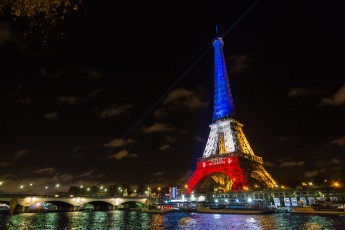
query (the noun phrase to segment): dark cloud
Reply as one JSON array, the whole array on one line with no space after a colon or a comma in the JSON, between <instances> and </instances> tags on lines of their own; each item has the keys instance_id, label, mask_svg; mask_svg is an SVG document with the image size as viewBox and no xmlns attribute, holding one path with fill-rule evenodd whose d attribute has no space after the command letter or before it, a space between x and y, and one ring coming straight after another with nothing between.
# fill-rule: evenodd
<instances>
[{"instance_id":1,"label":"dark cloud","mask_svg":"<svg viewBox=\"0 0 345 230\"><path fill-rule=\"evenodd\" d=\"M118 116L128 112L133 106L131 105L124 105L120 106L113 106L109 108L102 110L100 114L101 118L105 118L109 117Z\"/></svg>"},{"instance_id":2,"label":"dark cloud","mask_svg":"<svg viewBox=\"0 0 345 230\"><path fill-rule=\"evenodd\" d=\"M173 130L174 130L174 128L171 124L163 123L156 123L150 126L147 126L142 129L143 133L148 134L150 134L160 132L169 132Z\"/></svg>"},{"instance_id":3,"label":"dark cloud","mask_svg":"<svg viewBox=\"0 0 345 230\"><path fill-rule=\"evenodd\" d=\"M240 73L245 70L250 66L250 56L245 54L231 54L228 59L230 62L230 63L229 67L230 73Z\"/></svg>"},{"instance_id":4,"label":"dark cloud","mask_svg":"<svg viewBox=\"0 0 345 230\"><path fill-rule=\"evenodd\" d=\"M126 150L122 150L109 156L109 159L121 160L127 158L136 158L139 156L136 154L131 154Z\"/></svg>"},{"instance_id":5,"label":"dark cloud","mask_svg":"<svg viewBox=\"0 0 345 230\"><path fill-rule=\"evenodd\" d=\"M58 99L58 101L62 104L74 105L78 102L78 98L74 96L60 96Z\"/></svg>"},{"instance_id":6,"label":"dark cloud","mask_svg":"<svg viewBox=\"0 0 345 230\"><path fill-rule=\"evenodd\" d=\"M344 105L345 103L345 83L335 94L330 97L326 98L323 98L321 102L320 101L320 106L337 106Z\"/></svg>"},{"instance_id":7,"label":"dark cloud","mask_svg":"<svg viewBox=\"0 0 345 230\"><path fill-rule=\"evenodd\" d=\"M287 161L282 163L281 162L280 167L300 167L304 166L305 162L303 161Z\"/></svg>"},{"instance_id":8,"label":"dark cloud","mask_svg":"<svg viewBox=\"0 0 345 230\"><path fill-rule=\"evenodd\" d=\"M180 105L185 107L191 110L197 109L204 108L208 105L208 102L206 102L202 101L200 97L197 96L195 92L187 90L183 88L179 88L174 90L165 98L164 103L165 105L170 104Z\"/></svg>"},{"instance_id":9,"label":"dark cloud","mask_svg":"<svg viewBox=\"0 0 345 230\"><path fill-rule=\"evenodd\" d=\"M5 161L1 161L0 164L0 168L5 168L10 166L12 164L10 163Z\"/></svg>"},{"instance_id":10,"label":"dark cloud","mask_svg":"<svg viewBox=\"0 0 345 230\"><path fill-rule=\"evenodd\" d=\"M26 149L22 150L21 150L14 152L14 160L18 160L18 159L23 157L23 156L27 155L32 151L28 150L24 150Z\"/></svg>"},{"instance_id":11,"label":"dark cloud","mask_svg":"<svg viewBox=\"0 0 345 230\"><path fill-rule=\"evenodd\" d=\"M335 139L330 141L330 144L334 145L345 146L345 137L339 137L341 138L337 138Z\"/></svg>"},{"instance_id":12,"label":"dark cloud","mask_svg":"<svg viewBox=\"0 0 345 230\"><path fill-rule=\"evenodd\" d=\"M133 139L129 138L131 139L125 139L127 140L120 138L115 138L113 139L107 143L102 146L109 148L123 147L135 144L136 142L137 144L137 141Z\"/></svg>"},{"instance_id":13,"label":"dark cloud","mask_svg":"<svg viewBox=\"0 0 345 230\"><path fill-rule=\"evenodd\" d=\"M172 147L168 144L167 144L160 146L158 149L158 150L163 151L170 149Z\"/></svg>"},{"instance_id":14,"label":"dark cloud","mask_svg":"<svg viewBox=\"0 0 345 230\"><path fill-rule=\"evenodd\" d=\"M34 171L35 174L45 174L43 175L49 174L53 174L57 171L53 168L51 167L43 167L45 168L41 168Z\"/></svg>"},{"instance_id":15,"label":"dark cloud","mask_svg":"<svg viewBox=\"0 0 345 230\"><path fill-rule=\"evenodd\" d=\"M290 98L309 97L307 96L317 95L321 93L322 91L318 89L312 89L300 87L294 87L290 89L287 95Z\"/></svg>"},{"instance_id":16,"label":"dark cloud","mask_svg":"<svg viewBox=\"0 0 345 230\"><path fill-rule=\"evenodd\" d=\"M58 112L54 111L52 112L47 113L44 115L44 119L50 120L54 120L58 119Z\"/></svg>"}]
</instances>

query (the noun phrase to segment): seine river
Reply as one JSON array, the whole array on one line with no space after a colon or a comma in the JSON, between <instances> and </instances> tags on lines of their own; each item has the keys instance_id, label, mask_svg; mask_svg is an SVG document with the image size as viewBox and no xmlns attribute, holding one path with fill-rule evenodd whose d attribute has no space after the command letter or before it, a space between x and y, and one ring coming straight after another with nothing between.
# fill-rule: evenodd
<instances>
[{"instance_id":1,"label":"seine river","mask_svg":"<svg viewBox=\"0 0 345 230\"><path fill-rule=\"evenodd\" d=\"M121 211L116 211L73 212L59 213L32 213L18 214L11 216L4 214L0 214L0 230L27 230L31 229L46 230L91 230L124 229L132 230L137 229L184 229L199 230L210 229L214 230L223 229L305 229L311 230L318 229L345 229L345 215L339 216L324 216L302 215L287 213L279 213L268 215L248 215L216 214L190 213L177 212L165 214L152 214L133 211Z\"/></svg>"}]
</instances>

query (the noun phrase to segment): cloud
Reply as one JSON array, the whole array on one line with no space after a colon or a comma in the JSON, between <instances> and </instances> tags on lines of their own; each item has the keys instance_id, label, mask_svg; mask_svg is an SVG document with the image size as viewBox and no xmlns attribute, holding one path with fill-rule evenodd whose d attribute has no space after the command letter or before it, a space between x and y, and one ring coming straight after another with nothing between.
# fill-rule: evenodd
<instances>
[{"instance_id":1,"label":"cloud","mask_svg":"<svg viewBox=\"0 0 345 230\"><path fill-rule=\"evenodd\" d=\"M167 114L166 110L162 109L158 109L154 112L154 116L159 119L165 117Z\"/></svg>"},{"instance_id":2,"label":"cloud","mask_svg":"<svg viewBox=\"0 0 345 230\"><path fill-rule=\"evenodd\" d=\"M194 139L195 141L200 142L205 142L207 139L197 136L195 136Z\"/></svg>"},{"instance_id":3,"label":"cloud","mask_svg":"<svg viewBox=\"0 0 345 230\"><path fill-rule=\"evenodd\" d=\"M56 120L58 117L58 112L54 111L49 113L48 113L44 115L44 119L51 120Z\"/></svg>"},{"instance_id":4,"label":"cloud","mask_svg":"<svg viewBox=\"0 0 345 230\"><path fill-rule=\"evenodd\" d=\"M5 23L0 23L0 46L5 44L11 40L11 33L9 25Z\"/></svg>"},{"instance_id":5,"label":"cloud","mask_svg":"<svg viewBox=\"0 0 345 230\"><path fill-rule=\"evenodd\" d=\"M103 118L109 117L116 116L120 115L126 112L131 108L132 108L132 105L125 105L123 106L113 106L102 111L100 115L102 119Z\"/></svg>"},{"instance_id":6,"label":"cloud","mask_svg":"<svg viewBox=\"0 0 345 230\"><path fill-rule=\"evenodd\" d=\"M110 156L109 159L121 160L125 158L136 158L139 156L136 154L128 154L130 153L126 150L122 150Z\"/></svg>"},{"instance_id":7,"label":"cloud","mask_svg":"<svg viewBox=\"0 0 345 230\"><path fill-rule=\"evenodd\" d=\"M159 177L164 175L164 172L162 171L158 171L160 172L155 172L151 174L153 177Z\"/></svg>"},{"instance_id":8,"label":"cloud","mask_svg":"<svg viewBox=\"0 0 345 230\"><path fill-rule=\"evenodd\" d=\"M60 96L58 99L60 103L71 105L72 105L76 104L78 100L77 97L69 96Z\"/></svg>"},{"instance_id":9,"label":"cloud","mask_svg":"<svg viewBox=\"0 0 345 230\"><path fill-rule=\"evenodd\" d=\"M76 146L71 150L74 152L78 152L82 150L83 148L83 146Z\"/></svg>"},{"instance_id":10,"label":"cloud","mask_svg":"<svg viewBox=\"0 0 345 230\"><path fill-rule=\"evenodd\" d=\"M35 174L53 174L57 171L53 168L49 167L44 167L46 168L41 168L34 171Z\"/></svg>"},{"instance_id":11,"label":"cloud","mask_svg":"<svg viewBox=\"0 0 345 230\"><path fill-rule=\"evenodd\" d=\"M335 157L331 159L329 163L332 164L342 164L342 162L337 158Z\"/></svg>"},{"instance_id":12,"label":"cloud","mask_svg":"<svg viewBox=\"0 0 345 230\"><path fill-rule=\"evenodd\" d=\"M334 95L328 98L323 98L321 102L320 103L321 106L339 106L345 104L345 83Z\"/></svg>"},{"instance_id":13,"label":"cloud","mask_svg":"<svg viewBox=\"0 0 345 230\"><path fill-rule=\"evenodd\" d=\"M179 177L175 183L180 186L184 186L189 179L193 172L192 170L189 170L185 171L186 172L180 174Z\"/></svg>"},{"instance_id":14,"label":"cloud","mask_svg":"<svg viewBox=\"0 0 345 230\"><path fill-rule=\"evenodd\" d=\"M307 178L309 178L319 175L320 172L317 170L312 170L314 171L309 171L305 172L305 175L303 175Z\"/></svg>"},{"instance_id":15,"label":"cloud","mask_svg":"<svg viewBox=\"0 0 345 230\"><path fill-rule=\"evenodd\" d=\"M94 171L87 171L85 172L80 174L78 177L81 178L85 177L89 177L93 175Z\"/></svg>"},{"instance_id":16,"label":"cloud","mask_svg":"<svg viewBox=\"0 0 345 230\"><path fill-rule=\"evenodd\" d=\"M282 162L284 163L280 164L280 167L300 167L304 165L304 161L297 161L299 162L295 161L288 161L286 162Z\"/></svg>"},{"instance_id":17,"label":"cloud","mask_svg":"<svg viewBox=\"0 0 345 230\"><path fill-rule=\"evenodd\" d=\"M171 146L168 144L167 144L160 146L158 149L158 150L163 151L170 149Z\"/></svg>"},{"instance_id":18,"label":"cloud","mask_svg":"<svg viewBox=\"0 0 345 230\"><path fill-rule=\"evenodd\" d=\"M170 136L166 136L165 139L166 141L172 143L176 141L176 137Z\"/></svg>"},{"instance_id":19,"label":"cloud","mask_svg":"<svg viewBox=\"0 0 345 230\"><path fill-rule=\"evenodd\" d=\"M133 139L129 139L125 140L121 138L114 138L114 139L107 143L102 146L109 148L122 147L130 145L137 143L137 141Z\"/></svg>"},{"instance_id":20,"label":"cloud","mask_svg":"<svg viewBox=\"0 0 345 230\"><path fill-rule=\"evenodd\" d=\"M87 95L89 98L93 98L100 94L104 91L106 91L102 88L98 88L100 89L96 89L92 91Z\"/></svg>"},{"instance_id":21,"label":"cloud","mask_svg":"<svg viewBox=\"0 0 345 230\"><path fill-rule=\"evenodd\" d=\"M191 110L198 109L204 107L206 107L208 103L206 102L201 101L201 100L193 91L189 91L183 88L180 88L173 91L165 98L164 103L165 104L174 103L172 104L181 105Z\"/></svg>"},{"instance_id":22,"label":"cloud","mask_svg":"<svg viewBox=\"0 0 345 230\"><path fill-rule=\"evenodd\" d=\"M40 68L40 73L42 77L44 77L54 79L61 78L67 76L74 76L78 78L85 78L98 80L102 77L103 73L102 71L94 67L84 66L70 66L62 70L54 71L56 70L49 70L48 67L44 66Z\"/></svg>"},{"instance_id":23,"label":"cloud","mask_svg":"<svg viewBox=\"0 0 345 230\"><path fill-rule=\"evenodd\" d=\"M231 68L231 72L238 73L242 72L243 71L248 68L249 64L249 55L241 54L236 54L238 55L233 54L229 56L229 60L232 64Z\"/></svg>"},{"instance_id":24,"label":"cloud","mask_svg":"<svg viewBox=\"0 0 345 230\"><path fill-rule=\"evenodd\" d=\"M26 155L30 153L30 150L18 150L20 151L16 151L14 154L15 158L14 156L14 160L17 160L25 155Z\"/></svg>"},{"instance_id":25,"label":"cloud","mask_svg":"<svg viewBox=\"0 0 345 230\"><path fill-rule=\"evenodd\" d=\"M172 125L164 123L156 123L150 126L146 127L143 128L143 133L149 134L159 132L168 132L173 130L175 128Z\"/></svg>"},{"instance_id":26,"label":"cloud","mask_svg":"<svg viewBox=\"0 0 345 230\"><path fill-rule=\"evenodd\" d=\"M64 71L58 71L54 73L49 72L48 68L45 66L43 67L41 67L40 70L40 74L42 77L49 78L59 78L65 75L67 73Z\"/></svg>"},{"instance_id":27,"label":"cloud","mask_svg":"<svg viewBox=\"0 0 345 230\"><path fill-rule=\"evenodd\" d=\"M88 78L95 79L100 79L102 77L103 73L102 71L96 68L90 67L88 67L81 72L84 73Z\"/></svg>"},{"instance_id":28,"label":"cloud","mask_svg":"<svg viewBox=\"0 0 345 230\"><path fill-rule=\"evenodd\" d=\"M18 86L18 88L14 91L4 97L8 98L18 104L29 105L31 104L31 100L30 96L26 93L25 93L23 88L22 86Z\"/></svg>"},{"instance_id":29,"label":"cloud","mask_svg":"<svg viewBox=\"0 0 345 230\"><path fill-rule=\"evenodd\" d=\"M291 98L306 97L321 93L322 92L318 89L311 89L300 87L294 87L290 89L287 95L287 97Z\"/></svg>"},{"instance_id":30,"label":"cloud","mask_svg":"<svg viewBox=\"0 0 345 230\"><path fill-rule=\"evenodd\" d=\"M345 146L345 136L343 137L337 138L331 141L330 140L330 144L335 145Z\"/></svg>"},{"instance_id":31,"label":"cloud","mask_svg":"<svg viewBox=\"0 0 345 230\"><path fill-rule=\"evenodd\" d=\"M266 167L271 168L276 166L276 164L272 162L268 161L266 161L262 164Z\"/></svg>"},{"instance_id":32,"label":"cloud","mask_svg":"<svg viewBox=\"0 0 345 230\"><path fill-rule=\"evenodd\" d=\"M0 164L0 168L5 168L11 165L10 163L5 161L1 161Z\"/></svg>"}]
</instances>

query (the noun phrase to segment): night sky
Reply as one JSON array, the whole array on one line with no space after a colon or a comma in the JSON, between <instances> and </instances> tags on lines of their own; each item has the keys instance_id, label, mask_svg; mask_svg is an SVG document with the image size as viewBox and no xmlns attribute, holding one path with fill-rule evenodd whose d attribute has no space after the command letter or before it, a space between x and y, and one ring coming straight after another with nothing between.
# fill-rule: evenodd
<instances>
[{"instance_id":1,"label":"night sky","mask_svg":"<svg viewBox=\"0 0 345 230\"><path fill-rule=\"evenodd\" d=\"M86 0L77 10L69 10L55 26L37 16L35 25L29 26L32 19L18 16L15 21L10 11L2 11L0 19L0 171L1 191L18 192L18 186L33 183L35 192L42 191L44 187L60 183L65 191L72 185L102 185L117 184L161 186L172 185L184 186L196 165L196 158L201 157L208 137L213 107L213 55L212 40L215 36L215 25L218 24L219 34L224 34L224 50L236 112L236 118L244 125L243 130L256 155L263 157L265 168L279 184L294 186L301 181L317 181L325 179L344 182L345 140L345 71L344 67L345 39L345 4L341 1L336 2L287 0L279 1L220 0L216 1L101 0L93 1ZM248 13L237 23L238 19L251 7Z\"/></svg>"}]
</instances>

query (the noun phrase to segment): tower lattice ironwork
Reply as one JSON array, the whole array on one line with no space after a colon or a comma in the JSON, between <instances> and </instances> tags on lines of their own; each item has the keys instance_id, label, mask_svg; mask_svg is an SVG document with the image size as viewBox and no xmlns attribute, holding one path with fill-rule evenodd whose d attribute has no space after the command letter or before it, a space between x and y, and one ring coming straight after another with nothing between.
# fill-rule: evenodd
<instances>
[{"instance_id":1,"label":"tower lattice ironwork","mask_svg":"<svg viewBox=\"0 0 345 230\"><path fill-rule=\"evenodd\" d=\"M255 155L248 142L242 130L243 125L234 118L235 113L235 109L230 88L223 50L224 43L221 37L217 36L213 41L214 53L214 105L212 122L210 125L210 132L203 155L197 162L197 167L187 183L188 188L186 193L189 194L202 179L209 176L217 183L223 185L224 190L242 190L252 186L255 182L265 188L273 188L278 185L263 166L263 162L262 158Z\"/></svg>"}]
</instances>

